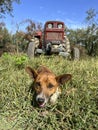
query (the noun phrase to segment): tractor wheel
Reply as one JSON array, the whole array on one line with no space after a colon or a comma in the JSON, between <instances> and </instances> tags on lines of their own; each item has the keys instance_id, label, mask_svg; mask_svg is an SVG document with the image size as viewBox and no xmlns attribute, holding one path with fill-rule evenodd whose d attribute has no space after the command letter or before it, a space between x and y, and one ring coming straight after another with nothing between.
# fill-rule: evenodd
<instances>
[{"instance_id":1,"label":"tractor wheel","mask_svg":"<svg viewBox=\"0 0 98 130\"><path fill-rule=\"evenodd\" d=\"M78 47L74 47L72 50L72 59L77 60L81 59L80 58L80 51Z\"/></svg>"},{"instance_id":2,"label":"tractor wheel","mask_svg":"<svg viewBox=\"0 0 98 130\"><path fill-rule=\"evenodd\" d=\"M34 42L30 42L28 46L27 53L27 55L30 57L28 58L33 58L35 54L35 43Z\"/></svg>"}]
</instances>

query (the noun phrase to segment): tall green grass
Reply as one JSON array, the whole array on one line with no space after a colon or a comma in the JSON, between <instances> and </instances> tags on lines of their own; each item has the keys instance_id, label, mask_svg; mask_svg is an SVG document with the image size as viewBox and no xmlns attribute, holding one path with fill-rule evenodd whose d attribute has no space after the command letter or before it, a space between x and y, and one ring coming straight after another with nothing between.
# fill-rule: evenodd
<instances>
[{"instance_id":1,"label":"tall green grass","mask_svg":"<svg viewBox=\"0 0 98 130\"><path fill-rule=\"evenodd\" d=\"M40 56L35 58L30 59L25 55L12 55L6 54L1 57L0 58L0 130L97 130L98 128L98 57L96 58L90 58L78 61L69 61L61 57L55 56L48 57L44 56ZM62 86L62 93L58 100L58 102L54 105L49 104L44 108L43 109L33 106L31 102L32 102L33 98L33 94L30 89L30 86L32 82L28 75L25 71L25 67L28 66L28 65L36 69L39 65L44 65L48 67L57 75L65 73L71 73L73 77L71 82L66 84Z\"/></svg>"}]
</instances>

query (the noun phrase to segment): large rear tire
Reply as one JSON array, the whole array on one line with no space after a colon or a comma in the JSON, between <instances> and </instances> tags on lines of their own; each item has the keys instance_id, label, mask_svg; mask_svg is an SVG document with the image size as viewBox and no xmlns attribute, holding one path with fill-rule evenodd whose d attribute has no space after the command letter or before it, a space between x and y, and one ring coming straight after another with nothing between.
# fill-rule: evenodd
<instances>
[{"instance_id":1,"label":"large rear tire","mask_svg":"<svg viewBox=\"0 0 98 130\"><path fill-rule=\"evenodd\" d=\"M30 42L28 46L27 53L27 55L30 57L28 58L33 58L35 54L35 43L34 42Z\"/></svg>"},{"instance_id":2,"label":"large rear tire","mask_svg":"<svg viewBox=\"0 0 98 130\"><path fill-rule=\"evenodd\" d=\"M78 47L73 47L72 52L72 59L77 60L81 59L80 58L80 51Z\"/></svg>"}]
</instances>

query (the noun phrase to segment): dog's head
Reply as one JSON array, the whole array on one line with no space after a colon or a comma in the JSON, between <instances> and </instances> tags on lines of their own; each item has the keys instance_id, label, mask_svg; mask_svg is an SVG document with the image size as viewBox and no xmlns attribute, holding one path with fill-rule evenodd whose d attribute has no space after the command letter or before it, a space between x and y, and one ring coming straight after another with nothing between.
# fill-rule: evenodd
<instances>
[{"instance_id":1,"label":"dog's head","mask_svg":"<svg viewBox=\"0 0 98 130\"><path fill-rule=\"evenodd\" d=\"M34 78L34 85L33 87L36 93L36 99L37 103L39 106L40 107L44 107L45 105L53 94L56 92L60 85L65 83L66 82L71 79L72 76L69 74L65 74L58 76L54 76L56 75L47 68L45 67L39 67L41 68L37 71L33 69L30 67L26 67L27 74L28 72L30 76L33 80Z\"/></svg>"}]
</instances>

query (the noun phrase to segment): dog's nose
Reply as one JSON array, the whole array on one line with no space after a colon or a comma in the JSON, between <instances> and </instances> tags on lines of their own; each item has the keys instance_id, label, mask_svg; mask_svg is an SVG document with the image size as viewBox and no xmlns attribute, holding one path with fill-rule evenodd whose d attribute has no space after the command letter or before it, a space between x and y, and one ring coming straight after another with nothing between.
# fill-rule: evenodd
<instances>
[{"instance_id":1,"label":"dog's nose","mask_svg":"<svg viewBox=\"0 0 98 130\"><path fill-rule=\"evenodd\" d=\"M40 104L44 102L46 100L43 98L38 98L38 103Z\"/></svg>"}]
</instances>

